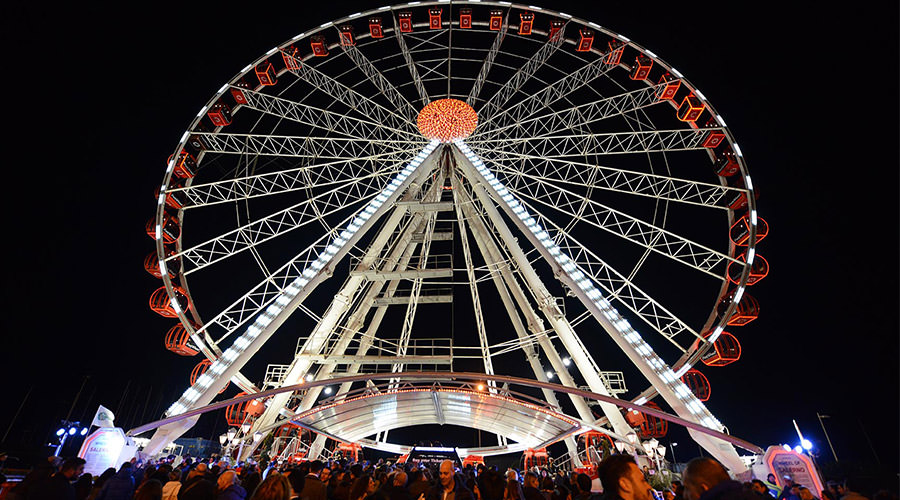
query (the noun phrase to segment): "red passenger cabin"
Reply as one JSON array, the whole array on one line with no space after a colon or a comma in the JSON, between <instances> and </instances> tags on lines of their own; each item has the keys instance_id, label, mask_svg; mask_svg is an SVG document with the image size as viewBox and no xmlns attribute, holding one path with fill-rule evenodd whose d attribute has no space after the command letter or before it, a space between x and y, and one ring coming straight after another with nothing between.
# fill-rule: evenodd
<instances>
[{"instance_id":1,"label":"red passenger cabin","mask_svg":"<svg viewBox=\"0 0 900 500\"><path fill-rule=\"evenodd\" d=\"M724 177L729 177L739 172L740 170L740 166L737 157L732 148L727 147L715 154L715 171L717 175Z\"/></svg>"},{"instance_id":2,"label":"red passenger cabin","mask_svg":"<svg viewBox=\"0 0 900 500\"><path fill-rule=\"evenodd\" d=\"M585 28L581 28L579 31L579 40L576 46L576 51L581 52L586 52L591 50L592 45L594 37L594 33L592 30Z\"/></svg>"},{"instance_id":3,"label":"red passenger cabin","mask_svg":"<svg viewBox=\"0 0 900 500\"><path fill-rule=\"evenodd\" d=\"M703 147L713 149L719 146L723 142L726 136L723 130L710 130L704 138ZM705 124L705 128L719 128L720 126L715 117L710 117ZM718 170L717 175L727 176L727 174L718 174Z\"/></svg>"},{"instance_id":4,"label":"red passenger cabin","mask_svg":"<svg viewBox=\"0 0 900 500\"><path fill-rule=\"evenodd\" d=\"M668 425L667 421L653 415L642 413L643 417L643 421L640 425L638 434L641 439L660 438L664 437L667 433ZM658 410L661 408L655 403L649 400L644 406Z\"/></svg>"},{"instance_id":5,"label":"red passenger cabin","mask_svg":"<svg viewBox=\"0 0 900 500\"><path fill-rule=\"evenodd\" d=\"M608 42L609 51L604 62L610 65L616 65L620 64L621 58L624 52L625 42L615 39Z\"/></svg>"},{"instance_id":6,"label":"red passenger cabin","mask_svg":"<svg viewBox=\"0 0 900 500\"><path fill-rule=\"evenodd\" d=\"M340 26L340 42L343 47L349 47L355 45L355 40L352 26L348 24Z\"/></svg>"},{"instance_id":7,"label":"red passenger cabin","mask_svg":"<svg viewBox=\"0 0 900 500\"><path fill-rule=\"evenodd\" d=\"M635 80L646 80L648 77L654 61L648 56L644 54L639 54L636 58L635 62L629 75L630 79Z\"/></svg>"},{"instance_id":8,"label":"red passenger cabin","mask_svg":"<svg viewBox=\"0 0 900 500\"><path fill-rule=\"evenodd\" d=\"M697 370L691 369L686 372L681 378L682 381L700 401L708 401L711 393L711 387L709 381L702 373Z\"/></svg>"},{"instance_id":9,"label":"red passenger cabin","mask_svg":"<svg viewBox=\"0 0 900 500\"><path fill-rule=\"evenodd\" d=\"M700 116L704 110L705 107L701 100L695 94L691 94L686 96L677 110L677 118L684 122L695 122Z\"/></svg>"},{"instance_id":10,"label":"red passenger cabin","mask_svg":"<svg viewBox=\"0 0 900 500\"><path fill-rule=\"evenodd\" d=\"M490 30L498 31L502 28L503 20L503 11L498 9L490 10L489 25Z\"/></svg>"},{"instance_id":11,"label":"red passenger cabin","mask_svg":"<svg viewBox=\"0 0 900 500\"><path fill-rule=\"evenodd\" d=\"M221 127L229 125L232 121L231 108L225 104L220 102L212 106L206 114L214 126Z\"/></svg>"},{"instance_id":12,"label":"red passenger cabin","mask_svg":"<svg viewBox=\"0 0 900 500\"><path fill-rule=\"evenodd\" d=\"M441 8L430 8L428 12L429 12L429 29L442 29L442 22L441 18L442 10Z\"/></svg>"},{"instance_id":13,"label":"red passenger cabin","mask_svg":"<svg viewBox=\"0 0 900 500\"><path fill-rule=\"evenodd\" d=\"M463 29L472 29L472 8L461 8L460 11L459 27Z\"/></svg>"},{"instance_id":14,"label":"red passenger cabin","mask_svg":"<svg viewBox=\"0 0 900 500\"><path fill-rule=\"evenodd\" d=\"M548 38L551 40L555 39L561 31L565 23L560 20L551 20L550 25Z\"/></svg>"},{"instance_id":15,"label":"red passenger cabin","mask_svg":"<svg viewBox=\"0 0 900 500\"><path fill-rule=\"evenodd\" d=\"M373 17L368 20L370 35L373 38L383 38L384 34L382 24L382 19L379 17Z\"/></svg>"},{"instance_id":16,"label":"red passenger cabin","mask_svg":"<svg viewBox=\"0 0 900 500\"><path fill-rule=\"evenodd\" d=\"M739 246L746 246L749 244L751 223L750 214L746 214L733 224L730 230L730 235L732 242ZM757 217L756 234L755 242L758 243L767 236L769 229L768 225L762 217Z\"/></svg>"},{"instance_id":17,"label":"red passenger cabin","mask_svg":"<svg viewBox=\"0 0 900 500\"><path fill-rule=\"evenodd\" d=\"M162 274L156 252L154 252L145 256L144 267L147 272L157 278L162 278ZM170 278L175 278L180 270L181 264L179 259L174 259L166 263L166 269L167 273Z\"/></svg>"},{"instance_id":18,"label":"red passenger cabin","mask_svg":"<svg viewBox=\"0 0 900 500\"><path fill-rule=\"evenodd\" d=\"M165 345L168 350L176 354L183 356L195 356L199 351L191 342L189 333L180 321L168 331L165 338Z\"/></svg>"},{"instance_id":19,"label":"red passenger cabin","mask_svg":"<svg viewBox=\"0 0 900 500\"><path fill-rule=\"evenodd\" d=\"M283 48L281 51L282 58L286 69L294 71L299 70L302 58L302 55L300 49L294 45Z\"/></svg>"},{"instance_id":20,"label":"red passenger cabin","mask_svg":"<svg viewBox=\"0 0 900 500\"><path fill-rule=\"evenodd\" d=\"M549 456L546 448L541 448L537 449L527 448L523 454L523 470L531 469L535 467L542 468L548 467L549 463Z\"/></svg>"},{"instance_id":21,"label":"red passenger cabin","mask_svg":"<svg viewBox=\"0 0 900 500\"><path fill-rule=\"evenodd\" d=\"M160 287L152 293L149 301L150 307L153 311L162 316L172 318L177 317L177 313L171 302L165 287ZM190 305L186 292L178 286L173 286L175 297L178 307L182 311L187 311Z\"/></svg>"},{"instance_id":22,"label":"red passenger cabin","mask_svg":"<svg viewBox=\"0 0 900 500\"><path fill-rule=\"evenodd\" d=\"M164 213L162 222L160 225L160 236L165 244L170 244L175 242L180 236L180 227L176 218L168 213ZM149 237L156 240L156 222L155 218L151 218L147 223L145 229Z\"/></svg>"},{"instance_id":23,"label":"red passenger cabin","mask_svg":"<svg viewBox=\"0 0 900 500\"><path fill-rule=\"evenodd\" d=\"M329 55L329 53L325 38L323 35L315 35L310 38L310 43L312 51L314 56L319 57L324 57Z\"/></svg>"},{"instance_id":24,"label":"red passenger cabin","mask_svg":"<svg viewBox=\"0 0 900 500\"><path fill-rule=\"evenodd\" d=\"M173 170L173 174L177 177L182 179L191 178L195 176L197 168L197 162L193 155L186 151L182 150L175 159Z\"/></svg>"},{"instance_id":25,"label":"red passenger cabin","mask_svg":"<svg viewBox=\"0 0 900 500\"><path fill-rule=\"evenodd\" d=\"M260 84L264 86L271 86L277 83L276 73L273 65L269 61L264 61L255 67L255 73Z\"/></svg>"},{"instance_id":26,"label":"red passenger cabin","mask_svg":"<svg viewBox=\"0 0 900 500\"><path fill-rule=\"evenodd\" d=\"M732 326L743 326L757 319L759 314L759 303L755 298L744 292L739 301L727 321L727 325ZM722 316L733 299L733 294L729 294L721 300L718 306L719 315Z\"/></svg>"},{"instance_id":27,"label":"red passenger cabin","mask_svg":"<svg viewBox=\"0 0 900 500\"><path fill-rule=\"evenodd\" d=\"M767 261L760 255L756 254L750 267L750 271L747 280L746 285L750 286L760 281L767 276L769 269ZM732 283L739 284L740 277L743 266L739 266L736 262L730 262L727 269L728 278ZM740 262L746 263L746 253L741 253L736 259Z\"/></svg>"},{"instance_id":28,"label":"red passenger cabin","mask_svg":"<svg viewBox=\"0 0 900 500\"><path fill-rule=\"evenodd\" d=\"M518 34L523 35L530 35L532 31L534 19L534 13L528 12L520 13L520 21Z\"/></svg>"},{"instance_id":29,"label":"red passenger cabin","mask_svg":"<svg viewBox=\"0 0 900 500\"><path fill-rule=\"evenodd\" d=\"M404 11L397 14L400 31L404 33L408 33L413 31L412 18L412 13L408 11Z\"/></svg>"},{"instance_id":30,"label":"red passenger cabin","mask_svg":"<svg viewBox=\"0 0 900 500\"><path fill-rule=\"evenodd\" d=\"M701 357L701 361L708 366L724 366L734 362L740 358L741 352L740 342L730 333L723 331L715 341L712 347ZM713 332L708 332L703 336L709 338Z\"/></svg>"},{"instance_id":31,"label":"red passenger cabin","mask_svg":"<svg viewBox=\"0 0 900 500\"><path fill-rule=\"evenodd\" d=\"M658 82L659 87L657 91L657 97L661 100L673 100L681 84L681 81L666 71L661 77Z\"/></svg>"},{"instance_id":32,"label":"red passenger cabin","mask_svg":"<svg viewBox=\"0 0 900 500\"><path fill-rule=\"evenodd\" d=\"M239 403L235 403L226 407L225 415L227 424L230 426L236 427L246 423L250 423L263 413L265 409L265 405L260 400L250 400ZM235 397L246 396L247 392L241 392Z\"/></svg>"}]
</instances>

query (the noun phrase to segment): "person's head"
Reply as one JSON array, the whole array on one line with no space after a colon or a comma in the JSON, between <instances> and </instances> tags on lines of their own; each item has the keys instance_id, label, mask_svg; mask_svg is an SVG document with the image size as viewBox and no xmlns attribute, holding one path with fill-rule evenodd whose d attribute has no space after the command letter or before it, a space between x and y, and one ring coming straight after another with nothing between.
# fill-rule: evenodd
<instances>
[{"instance_id":1,"label":"person's head","mask_svg":"<svg viewBox=\"0 0 900 500\"><path fill-rule=\"evenodd\" d=\"M286 477L276 471L272 471L266 478L257 488L250 500L290 500L291 489Z\"/></svg>"},{"instance_id":2,"label":"person's head","mask_svg":"<svg viewBox=\"0 0 900 500\"><path fill-rule=\"evenodd\" d=\"M309 463L309 473L319 475L324 467L324 463L319 460L315 460Z\"/></svg>"},{"instance_id":3,"label":"person's head","mask_svg":"<svg viewBox=\"0 0 900 500\"><path fill-rule=\"evenodd\" d=\"M393 485L399 487L405 487L407 483L408 479L407 473L401 470L394 474Z\"/></svg>"},{"instance_id":4,"label":"person's head","mask_svg":"<svg viewBox=\"0 0 900 500\"><path fill-rule=\"evenodd\" d=\"M60 468L60 473L68 479L70 480L78 477L82 475L86 462L83 458L76 457L65 459Z\"/></svg>"},{"instance_id":5,"label":"person's head","mask_svg":"<svg viewBox=\"0 0 900 500\"><path fill-rule=\"evenodd\" d=\"M750 489L759 494L765 495L768 493L768 489L766 485L762 481L758 479L752 479Z\"/></svg>"},{"instance_id":6,"label":"person's head","mask_svg":"<svg viewBox=\"0 0 900 500\"><path fill-rule=\"evenodd\" d=\"M671 483L671 488L673 492L676 496L683 495L684 486L683 485L681 481L677 480L673 480Z\"/></svg>"},{"instance_id":7,"label":"person's head","mask_svg":"<svg viewBox=\"0 0 900 500\"><path fill-rule=\"evenodd\" d=\"M351 487L349 495L349 500L359 500L365 498L369 493L370 488L374 486L374 480L369 474L362 474L355 480Z\"/></svg>"},{"instance_id":8,"label":"person's head","mask_svg":"<svg viewBox=\"0 0 900 500\"><path fill-rule=\"evenodd\" d=\"M539 484L538 476L534 472L529 470L525 473L524 480L524 487L531 487L538 488Z\"/></svg>"},{"instance_id":9,"label":"person's head","mask_svg":"<svg viewBox=\"0 0 900 500\"><path fill-rule=\"evenodd\" d=\"M504 493L503 498L507 500L524 500L524 494L521 487L520 483L516 480L507 480L507 484Z\"/></svg>"},{"instance_id":10,"label":"person's head","mask_svg":"<svg viewBox=\"0 0 900 500\"><path fill-rule=\"evenodd\" d=\"M217 482L217 488L221 491L226 489L232 485L238 483L238 477L235 471L229 470L219 476Z\"/></svg>"},{"instance_id":11,"label":"person's head","mask_svg":"<svg viewBox=\"0 0 900 500\"><path fill-rule=\"evenodd\" d=\"M808 488L800 486L799 491L799 496L801 500L814 500L814 496Z\"/></svg>"},{"instance_id":12,"label":"person's head","mask_svg":"<svg viewBox=\"0 0 900 500\"><path fill-rule=\"evenodd\" d=\"M674 500L675 496L675 493L670 489L666 489L662 491L663 500Z\"/></svg>"},{"instance_id":13,"label":"person's head","mask_svg":"<svg viewBox=\"0 0 900 500\"><path fill-rule=\"evenodd\" d=\"M328 467L324 467L324 465L320 473L320 479L321 481L326 483L330 480L332 476L332 472L330 468Z\"/></svg>"},{"instance_id":14,"label":"person's head","mask_svg":"<svg viewBox=\"0 0 900 500\"><path fill-rule=\"evenodd\" d=\"M508 469L506 473L506 478L509 482L511 480L514 481L518 481L518 473L513 469Z\"/></svg>"},{"instance_id":15,"label":"person's head","mask_svg":"<svg viewBox=\"0 0 900 500\"><path fill-rule=\"evenodd\" d=\"M305 483L305 474L298 469L294 468L286 472L285 475L291 488L293 494L298 495L303 490Z\"/></svg>"},{"instance_id":16,"label":"person's head","mask_svg":"<svg viewBox=\"0 0 900 500\"><path fill-rule=\"evenodd\" d=\"M722 482L731 479L724 467L716 461L710 458L704 457L700 457L690 461L684 471L682 479L684 484L686 500L699 500L700 496L707 491Z\"/></svg>"},{"instance_id":17,"label":"person's head","mask_svg":"<svg viewBox=\"0 0 900 500\"><path fill-rule=\"evenodd\" d=\"M133 496L134 500L157 500L162 498L162 483L155 479L149 479L141 484Z\"/></svg>"},{"instance_id":18,"label":"person's head","mask_svg":"<svg viewBox=\"0 0 900 500\"><path fill-rule=\"evenodd\" d=\"M445 488L449 488L453 486L454 482L454 466L452 460L445 460L441 462L439 472L441 485Z\"/></svg>"},{"instance_id":19,"label":"person's head","mask_svg":"<svg viewBox=\"0 0 900 500\"><path fill-rule=\"evenodd\" d=\"M584 473L579 473L575 475L575 485L581 493L589 493L591 489L591 484L592 482L590 476ZM606 487L604 484L604 488L606 491Z\"/></svg>"},{"instance_id":20,"label":"person's head","mask_svg":"<svg viewBox=\"0 0 900 500\"><path fill-rule=\"evenodd\" d=\"M630 455L614 454L601 461L598 467L598 474L605 492L610 495L614 494L623 500L654 500L652 489L641 470ZM579 477L579 487L581 481Z\"/></svg>"}]
</instances>

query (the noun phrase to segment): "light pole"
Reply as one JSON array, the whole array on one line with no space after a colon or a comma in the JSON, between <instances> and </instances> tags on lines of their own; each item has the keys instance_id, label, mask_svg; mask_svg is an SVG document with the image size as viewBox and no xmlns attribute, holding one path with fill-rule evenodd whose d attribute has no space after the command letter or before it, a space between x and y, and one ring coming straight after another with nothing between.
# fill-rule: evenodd
<instances>
[{"instance_id":1,"label":"light pole","mask_svg":"<svg viewBox=\"0 0 900 500\"><path fill-rule=\"evenodd\" d=\"M824 426L823 419L831 417L828 415L822 415L817 412L816 414L824 434L834 457L836 464L838 461L838 457L837 457L833 446L829 436Z\"/></svg>"},{"instance_id":2,"label":"light pole","mask_svg":"<svg viewBox=\"0 0 900 500\"><path fill-rule=\"evenodd\" d=\"M674 449L679 444L676 442L671 442L670 440L670 446L672 454L672 459L673 469L677 468L677 461L675 457L675 453Z\"/></svg>"}]
</instances>

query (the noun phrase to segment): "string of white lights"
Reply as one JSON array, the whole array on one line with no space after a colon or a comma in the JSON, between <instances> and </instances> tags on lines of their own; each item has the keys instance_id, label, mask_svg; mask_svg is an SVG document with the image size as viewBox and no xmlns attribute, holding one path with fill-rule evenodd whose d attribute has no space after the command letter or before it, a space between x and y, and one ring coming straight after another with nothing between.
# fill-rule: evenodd
<instances>
[{"instance_id":1,"label":"string of white lights","mask_svg":"<svg viewBox=\"0 0 900 500\"><path fill-rule=\"evenodd\" d=\"M474 152L461 139L453 142L482 177L484 182L493 192L521 221L552 257L562 270L588 298L595 304L602 314L633 349L640 355L641 359L670 389L696 420L704 426L722 431L723 426L679 378L677 374L661 359L634 328L602 295L600 291L586 274L580 270L578 266L553 240L548 232L530 215L528 211L505 187ZM721 327L711 336L710 341L721 333Z\"/></svg>"},{"instance_id":2,"label":"string of white lights","mask_svg":"<svg viewBox=\"0 0 900 500\"><path fill-rule=\"evenodd\" d=\"M391 180L391 182L356 215L342 232L327 245L313 262L287 287L283 290L279 297L264 310L244 332L196 381L166 412L167 417L180 414L191 408L216 379L222 375L252 343L273 320L278 317L308 283L322 271L358 231L395 192L404 182L441 143L433 139Z\"/></svg>"}]
</instances>

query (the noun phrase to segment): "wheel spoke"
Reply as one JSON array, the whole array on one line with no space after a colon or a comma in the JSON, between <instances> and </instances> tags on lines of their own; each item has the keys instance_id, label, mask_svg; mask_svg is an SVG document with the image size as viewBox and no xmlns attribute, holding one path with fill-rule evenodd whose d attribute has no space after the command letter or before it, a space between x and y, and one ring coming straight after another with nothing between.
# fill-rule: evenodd
<instances>
[{"instance_id":1,"label":"wheel spoke","mask_svg":"<svg viewBox=\"0 0 900 500\"><path fill-rule=\"evenodd\" d=\"M584 186L612 191L727 210L729 195L748 191L740 188L688 180L674 177L637 172L588 163L513 153L508 151L501 153L503 159L510 160L516 157L516 161L509 166L499 162L501 156L488 149L472 148L481 158L494 161L493 166L498 173L533 180L579 187Z\"/></svg>"},{"instance_id":2,"label":"wheel spoke","mask_svg":"<svg viewBox=\"0 0 900 500\"><path fill-rule=\"evenodd\" d=\"M628 92L576 106L568 106L564 109L524 119L520 122L514 122L494 128L485 128L478 131L469 138L469 142L474 143L485 140L504 140L504 138L542 137L553 134L558 134L629 112L664 102L657 98L658 85Z\"/></svg>"},{"instance_id":3,"label":"wheel spoke","mask_svg":"<svg viewBox=\"0 0 900 500\"><path fill-rule=\"evenodd\" d=\"M491 69L500 47L505 37L508 27L508 18L509 11L508 10L494 41L485 57L483 64L478 74L466 101L470 106L474 106L482 88Z\"/></svg>"},{"instance_id":4,"label":"wheel spoke","mask_svg":"<svg viewBox=\"0 0 900 500\"><path fill-rule=\"evenodd\" d=\"M536 71L541 68L565 41L564 32L567 24L560 28L556 35L550 39L528 60L520 68L482 107L478 109L479 121L484 124L490 123L494 116Z\"/></svg>"},{"instance_id":5,"label":"wheel spoke","mask_svg":"<svg viewBox=\"0 0 900 500\"><path fill-rule=\"evenodd\" d=\"M723 130L720 128L686 129L641 131L610 133L561 135L510 139L498 139L474 141L473 148L497 150L498 157L503 154L503 148L515 149L516 154L530 154L534 156L552 158L584 157L586 153L591 154L622 154L698 150L706 150L702 144L708 132ZM505 160L515 161L516 157L512 156Z\"/></svg>"},{"instance_id":6,"label":"wheel spoke","mask_svg":"<svg viewBox=\"0 0 900 500\"><path fill-rule=\"evenodd\" d=\"M391 103L408 121L415 122L418 112L412 105L384 76L355 45L341 45L344 52Z\"/></svg>"},{"instance_id":7,"label":"wheel spoke","mask_svg":"<svg viewBox=\"0 0 900 500\"><path fill-rule=\"evenodd\" d=\"M397 24L396 16L391 15L394 25L394 32L403 57L407 66L412 80L421 100L423 106L428 104L430 100L421 78L416 67L416 64L405 41L404 37Z\"/></svg>"},{"instance_id":8,"label":"wheel spoke","mask_svg":"<svg viewBox=\"0 0 900 500\"><path fill-rule=\"evenodd\" d=\"M229 154L248 154L270 156L304 158L319 158L351 160L380 153L379 147L398 153L421 149L421 142L419 147L410 147L413 143L399 141L319 137L307 137L247 134L232 134L199 132L194 134L204 138L207 151Z\"/></svg>"},{"instance_id":9,"label":"wheel spoke","mask_svg":"<svg viewBox=\"0 0 900 500\"><path fill-rule=\"evenodd\" d=\"M415 133L416 129L412 122L395 112L384 107L324 73L303 62L295 59L290 72L316 89L322 91L366 117L379 123L384 123L395 129Z\"/></svg>"},{"instance_id":10,"label":"wheel spoke","mask_svg":"<svg viewBox=\"0 0 900 500\"><path fill-rule=\"evenodd\" d=\"M369 138L375 140L396 140L401 137L411 140L417 140L420 136L410 131L393 128L384 123L349 116L306 104L246 89L239 89L244 95L248 103L240 107L250 109L258 112L280 117L292 121L319 128L325 131L337 133L352 138Z\"/></svg>"}]
</instances>

